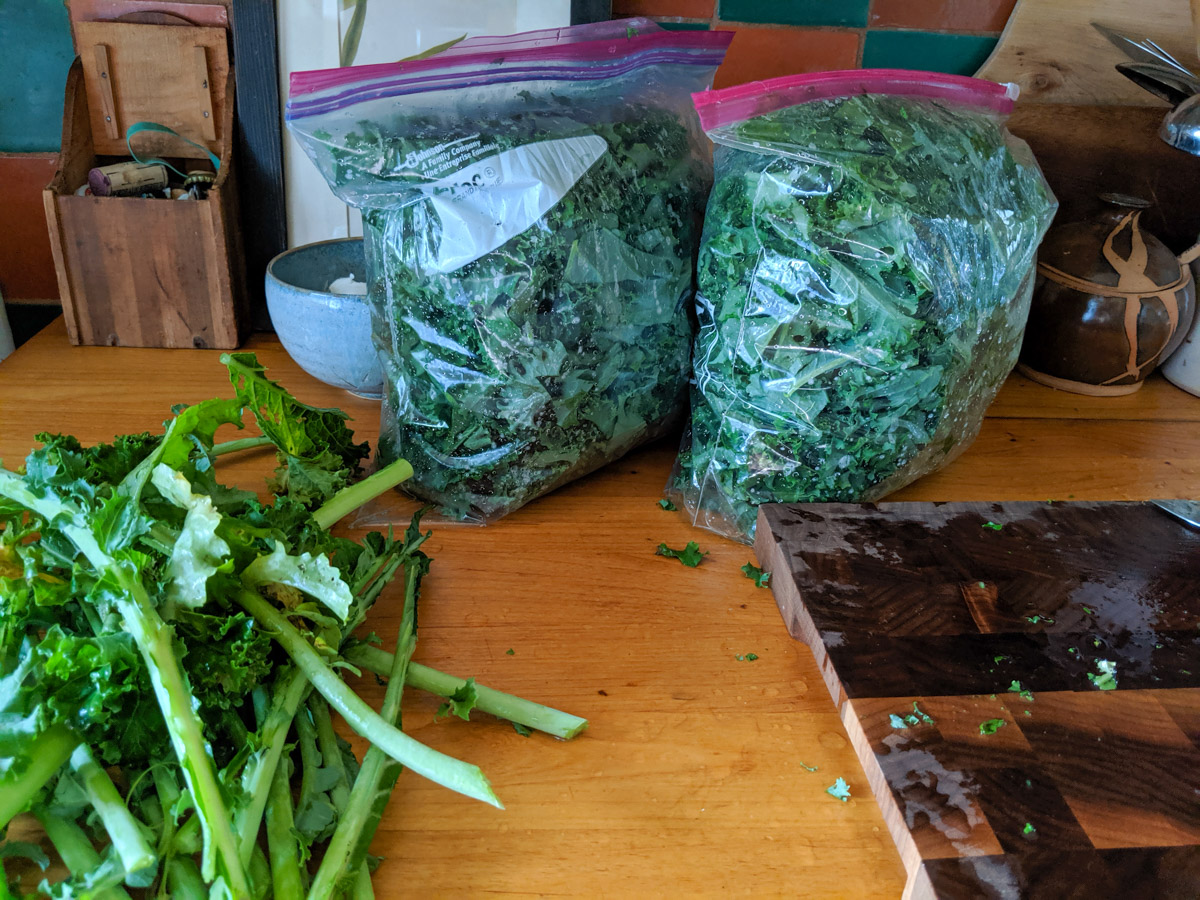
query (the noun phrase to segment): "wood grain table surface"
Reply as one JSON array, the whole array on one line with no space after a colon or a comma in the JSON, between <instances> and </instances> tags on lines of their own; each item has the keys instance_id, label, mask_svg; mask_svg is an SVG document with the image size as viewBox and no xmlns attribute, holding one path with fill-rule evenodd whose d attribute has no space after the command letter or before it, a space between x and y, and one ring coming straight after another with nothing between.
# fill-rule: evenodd
<instances>
[{"instance_id":1,"label":"wood grain table surface","mask_svg":"<svg viewBox=\"0 0 1200 900\"><path fill-rule=\"evenodd\" d=\"M374 877L379 897L484 895L900 897L905 873L809 649L789 636L769 590L758 589L738 569L754 557L750 548L693 528L679 515L656 506L674 456L673 441L644 449L485 528L438 524L426 548L434 559L423 596L416 660L589 718L591 728L572 743L519 735L500 721L435 721L433 698L406 693L405 729L422 742L481 765L507 808L503 812L471 801L404 774L372 849L386 860ZM1057 392L1013 375L993 405L977 442L953 464L892 496L913 500L1136 499L1200 495L1200 401L1156 376L1136 395L1099 399ZM0 460L17 467L41 430L68 432L87 442L159 427L173 404L231 395L216 351L71 347L60 319L0 365ZM298 370L271 335L257 335L247 343L274 376L307 403L345 408L360 438L376 439L378 406L319 383ZM224 480L256 489L272 466L270 455L255 451L221 465ZM694 539L710 554L696 570L653 554L660 540L679 547ZM387 643L395 637L398 593L390 592L377 603L370 625ZM848 781L854 798L845 804L824 793L838 776ZM372 678L355 685L374 704L383 694Z\"/></svg>"}]
</instances>

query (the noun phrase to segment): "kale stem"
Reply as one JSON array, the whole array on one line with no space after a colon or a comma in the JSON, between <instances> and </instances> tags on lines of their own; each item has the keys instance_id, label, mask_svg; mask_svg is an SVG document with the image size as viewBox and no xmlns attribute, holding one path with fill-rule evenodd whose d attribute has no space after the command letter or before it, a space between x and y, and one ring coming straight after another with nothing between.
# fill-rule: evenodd
<instances>
[{"instance_id":1,"label":"kale stem","mask_svg":"<svg viewBox=\"0 0 1200 900\"><path fill-rule=\"evenodd\" d=\"M371 882L367 864L364 862L359 868L354 881L350 896L350 900L375 900L375 896Z\"/></svg>"},{"instance_id":2,"label":"kale stem","mask_svg":"<svg viewBox=\"0 0 1200 900\"><path fill-rule=\"evenodd\" d=\"M86 745L81 744L73 751L70 761L71 767L79 777L85 792L99 817L126 872L132 874L155 865L158 858L143 834L143 827L129 811L107 772L97 763Z\"/></svg>"},{"instance_id":3,"label":"kale stem","mask_svg":"<svg viewBox=\"0 0 1200 900\"><path fill-rule=\"evenodd\" d=\"M180 792L172 774L168 772L160 765L151 767L151 773L162 814L163 823L157 847L158 856L164 858L169 855L175 838L177 827L173 810L180 796Z\"/></svg>"},{"instance_id":4,"label":"kale stem","mask_svg":"<svg viewBox=\"0 0 1200 900\"><path fill-rule=\"evenodd\" d=\"M201 823L198 816L192 815L176 830L171 846L171 852L186 855L194 854L202 848L202 841L200 833Z\"/></svg>"},{"instance_id":5,"label":"kale stem","mask_svg":"<svg viewBox=\"0 0 1200 900\"><path fill-rule=\"evenodd\" d=\"M341 747L333 725L328 703L319 695L310 695L308 706L314 724L324 767L333 770L338 777L328 793L337 810L346 810L350 792L350 787ZM351 894L351 900L375 900L367 865L364 863L359 867Z\"/></svg>"},{"instance_id":6,"label":"kale stem","mask_svg":"<svg viewBox=\"0 0 1200 900\"><path fill-rule=\"evenodd\" d=\"M289 778L289 762L285 760L275 768L266 809L266 817L271 880L275 898L300 898L304 893L299 845L297 839Z\"/></svg>"},{"instance_id":7,"label":"kale stem","mask_svg":"<svg viewBox=\"0 0 1200 900\"><path fill-rule=\"evenodd\" d=\"M85 831L75 822L58 816L43 808L37 808L34 813L72 877L81 879L93 874L102 866L102 860ZM117 884L104 890L95 891L94 897L98 900L130 900L128 893ZM95 889L94 883L90 886Z\"/></svg>"},{"instance_id":8,"label":"kale stem","mask_svg":"<svg viewBox=\"0 0 1200 900\"><path fill-rule=\"evenodd\" d=\"M238 439L216 444L212 448L209 455L214 458L226 454L261 447L274 445L271 439L265 436L257 436Z\"/></svg>"},{"instance_id":9,"label":"kale stem","mask_svg":"<svg viewBox=\"0 0 1200 900\"><path fill-rule=\"evenodd\" d=\"M344 809L349 795L350 788L341 749L332 721L328 705L324 699L318 695L311 695L308 704L316 728L318 745L321 753L324 767L334 770L337 775L337 782L329 789L330 798L338 809Z\"/></svg>"},{"instance_id":10,"label":"kale stem","mask_svg":"<svg viewBox=\"0 0 1200 900\"><path fill-rule=\"evenodd\" d=\"M22 812L42 788L68 760L79 741L78 737L63 725L54 725L37 735L20 754L20 758L27 761L26 768L14 775L11 771L0 777L0 829L4 828L14 816Z\"/></svg>"},{"instance_id":11,"label":"kale stem","mask_svg":"<svg viewBox=\"0 0 1200 900\"><path fill-rule=\"evenodd\" d=\"M285 745L287 734L296 713L311 688L299 670L289 665L276 679L271 701L263 723L258 732L260 752L254 756L241 777L241 787L249 796L249 802L238 812L236 828L239 839L239 856L244 866L249 864L257 839L273 778Z\"/></svg>"},{"instance_id":12,"label":"kale stem","mask_svg":"<svg viewBox=\"0 0 1200 900\"><path fill-rule=\"evenodd\" d=\"M270 893L269 886L272 882L271 866L261 846L256 844L253 849L248 867L248 873L253 891L252 896L256 898L268 896Z\"/></svg>"},{"instance_id":13,"label":"kale stem","mask_svg":"<svg viewBox=\"0 0 1200 900\"><path fill-rule=\"evenodd\" d=\"M301 776L298 797L299 808L304 808L305 803L316 793L317 780L324 763L317 745L316 729L309 715L307 707L301 707L297 712L294 721L301 761Z\"/></svg>"},{"instance_id":14,"label":"kale stem","mask_svg":"<svg viewBox=\"0 0 1200 900\"><path fill-rule=\"evenodd\" d=\"M552 735L561 739L571 739L587 728L588 723L586 719L484 686L476 683L477 696L476 709ZM408 668L405 682L410 686L448 698L465 684L464 680L412 661ZM344 652L345 659L352 664L382 677L387 676L392 664L392 654L379 648L365 644L355 644Z\"/></svg>"},{"instance_id":15,"label":"kale stem","mask_svg":"<svg viewBox=\"0 0 1200 900\"><path fill-rule=\"evenodd\" d=\"M413 473L412 465L403 459L397 459L392 463L361 480L340 490L323 505L313 512L313 518L320 527L327 530L341 518L411 477Z\"/></svg>"},{"instance_id":16,"label":"kale stem","mask_svg":"<svg viewBox=\"0 0 1200 900\"><path fill-rule=\"evenodd\" d=\"M200 820L204 847L202 874L208 880L216 879L217 869L221 869L235 898L250 896L249 886L214 767L210 749L193 706L194 699L172 644L173 632L150 603L143 587L124 570L115 568L119 580L129 589L126 596L118 598L118 606L126 626L145 658L151 681L173 745Z\"/></svg>"},{"instance_id":17,"label":"kale stem","mask_svg":"<svg viewBox=\"0 0 1200 900\"><path fill-rule=\"evenodd\" d=\"M208 900L209 895L198 868L192 859L185 857L173 857L169 862L166 868L165 879L169 889L169 896L174 900Z\"/></svg>"},{"instance_id":18,"label":"kale stem","mask_svg":"<svg viewBox=\"0 0 1200 900\"><path fill-rule=\"evenodd\" d=\"M236 602L256 619L284 649L314 687L357 733L417 774L465 795L503 808L483 773L475 766L450 757L424 745L388 724L344 683L338 674L325 663L317 652L288 620L258 594L244 589L233 595Z\"/></svg>"},{"instance_id":19,"label":"kale stem","mask_svg":"<svg viewBox=\"0 0 1200 900\"><path fill-rule=\"evenodd\" d=\"M330 900L341 885L352 880L365 863L366 853L402 768L377 747L372 746L367 753L308 894L308 900ZM399 634L380 715L387 723L399 726L405 674L416 642L415 619L416 600L421 571L418 560L409 559L405 574L405 595Z\"/></svg>"}]
</instances>

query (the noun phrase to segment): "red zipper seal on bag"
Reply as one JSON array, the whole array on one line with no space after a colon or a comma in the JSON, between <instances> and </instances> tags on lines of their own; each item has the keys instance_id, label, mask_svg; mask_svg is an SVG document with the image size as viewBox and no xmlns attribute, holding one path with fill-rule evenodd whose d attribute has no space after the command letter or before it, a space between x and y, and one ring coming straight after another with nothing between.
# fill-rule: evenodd
<instances>
[{"instance_id":1,"label":"red zipper seal on bag","mask_svg":"<svg viewBox=\"0 0 1200 900\"><path fill-rule=\"evenodd\" d=\"M886 94L940 100L994 112L1006 116L1011 112L1019 91L1017 84L1002 84L978 78L940 73L890 69L862 69L821 72L779 77L717 90L699 92L692 95L703 129L708 131L781 109L812 101L865 94Z\"/></svg>"}]
</instances>

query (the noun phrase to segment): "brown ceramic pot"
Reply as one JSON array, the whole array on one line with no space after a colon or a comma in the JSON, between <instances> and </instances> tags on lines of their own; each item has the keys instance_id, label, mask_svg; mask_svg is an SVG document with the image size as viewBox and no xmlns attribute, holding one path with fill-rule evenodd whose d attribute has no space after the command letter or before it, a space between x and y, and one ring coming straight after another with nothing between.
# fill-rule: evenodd
<instances>
[{"instance_id":1,"label":"brown ceramic pot","mask_svg":"<svg viewBox=\"0 0 1200 900\"><path fill-rule=\"evenodd\" d=\"M1110 207L1095 219L1051 228L1039 251L1036 284L1018 369L1028 377L1053 387L1090 395L1119 395L1135 392L1173 344L1182 323L1190 321L1195 301L1195 289L1190 270L1159 240L1145 231L1140 224L1141 211L1150 204L1132 197L1104 195Z\"/></svg>"}]
</instances>

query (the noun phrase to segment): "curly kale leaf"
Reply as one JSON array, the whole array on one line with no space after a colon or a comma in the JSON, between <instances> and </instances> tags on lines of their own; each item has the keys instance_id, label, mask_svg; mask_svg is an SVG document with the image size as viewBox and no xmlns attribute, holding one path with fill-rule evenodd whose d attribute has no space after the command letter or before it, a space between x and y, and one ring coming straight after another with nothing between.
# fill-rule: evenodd
<instances>
[{"instance_id":1,"label":"curly kale leaf","mask_svg":"<svg viewBox=\"0 0 1200 900\"><path fill-rule=\"evenodd\" d=\"M367 444L354 442L352 433L346 424L347 416L342 410L311 407L299 401L277 383L267 378L265 369L253 354L235 353L221 355L240 398L253 414L262 432L275 445L279 462L272 489L308 505L318 505L347 485L369 453Z\"/></svg>"},{"instance_id":2,"label":"curly kale leaf","mask_svg":"<svg viewBox=\"0 0 1200 900\"><path fill-rule=\"evenodd\" d=\"M655 551L656 555L677 559L685 566L694 568L700 565L704 557L708 555L708 551L701 551L697 543L693 541L687 543L682 550L671 548L664 542L659 544Z\"/></svg>"}]
</instances>

